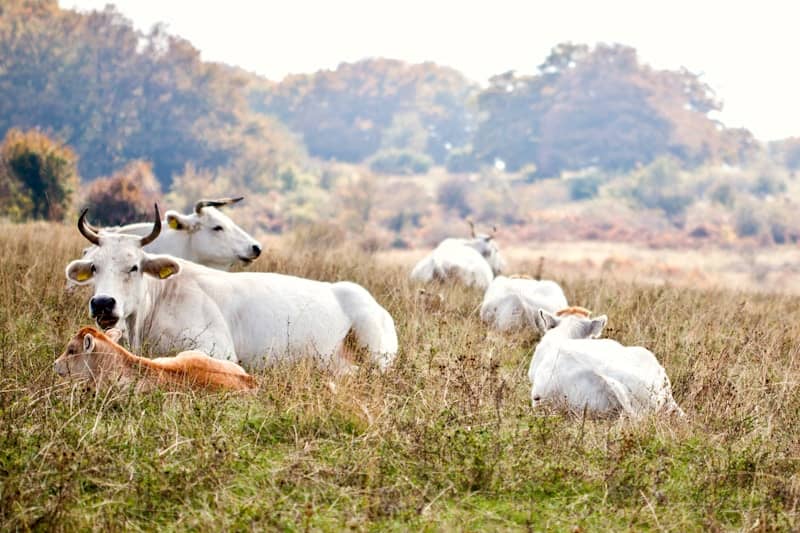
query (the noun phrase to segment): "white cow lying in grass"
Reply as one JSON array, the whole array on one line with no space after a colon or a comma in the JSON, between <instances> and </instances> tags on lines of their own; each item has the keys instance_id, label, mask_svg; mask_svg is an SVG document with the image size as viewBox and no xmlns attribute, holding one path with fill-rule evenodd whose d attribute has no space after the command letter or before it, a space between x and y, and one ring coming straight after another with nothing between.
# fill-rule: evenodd
<instances>
[{"instance_id":1,"label":"white cow lying in grass","mask_svg":"<svg viewBox=\"0 0 800 533\"><path fill-rule=\"evenodd\" d=\"M505 276L498 276L491 283L484 296L480 311L481 320L494 329L504 332L535 327L535 316L540 308L553 313L568 306L567 300L560 286L555 282L548 280L535 280L527 277Z\"/></svg>"},{"instance_id":2,"label":"white cow lying in grass","mask_svg":"<svg viewBox=\"0 0 800 533\"><path fill-rule=\"evenodd\" d=\"M198 350L216 358L238 362L252 370L271 363L306 357L317 359L337 371L350 369L345 340L351 331L359 347L365 347L381 371L390 366L399 348L393 318L362 286L348 282L331 283L272 273L254 272L223 272L170 256L148 254L142 249L159 236L161 223L156 206L156 218L151 233L144 237L103 231L95 232L85 223L86 211L79 217L78 229L97 249L84 259L72 261L66 268L67 278L78 284L95 286L89 307L100 328L119 328L134 351L140 350L145 342L154 352L167 353L173 350Z\"/></svg>"},{"instance_id":3,"label":"white cow lying in grass","mask_svg":"<svg viewBox=\"0 0 800 533\"><path fill-rule=\"evenodd\" d=\"M541 310L537 314L537 324L544 335L535 350L528 375L532 385L532 400L534 408L544 402L580 415L585 411L588 416L596 417L623 414L634 418L645 414L658 412L684 414L672 397L670 379L651 351L641 347L627 347L609 339L598 339L607 321L606 315L590 319L586 310L579 308L569 308L554 314Z\"/></svg>"},{"instance_id":4,"label":"white cow lying in grass","mask_svg":"<svg viewBox=\"0 0 800 533\"><path fill-rule=\"evenodd\" d=\"M459 238L449 238L444 240L430 253L416 264L409 277L414 281L428 283L437 280L442 281L450 279L457 280L465 285L486 290L495 276L505 268L505 262L501 256L493 239L493 235L481 234L476 235L471 221L472 230L471 238L467 239Z\"/></svg>"},{"instance_id":5,"label":"white cow lying in grass","mask_svg":"<svg viewBox=\"0 0 800 533\"><path fill-rule=\"evenodd\" d=\"M163 228L158 237L144 248L147 253L167 254L220 270L229 270L236 264L249 264L259 257L262 250L261 244L216 208L240 202L244 197L210 200L201 200L196 203L192 213L184 215L172 210L168 210L162 223ZM153 222L130 224L118 227L102 228L107 232L127 234L143 237L151 233L153 229ZM90 246L84 250L83 257L86 258L96 250L97 246ZM96 233L100 230L90 225L89 229Z\"/></svg>"}]
</instances>

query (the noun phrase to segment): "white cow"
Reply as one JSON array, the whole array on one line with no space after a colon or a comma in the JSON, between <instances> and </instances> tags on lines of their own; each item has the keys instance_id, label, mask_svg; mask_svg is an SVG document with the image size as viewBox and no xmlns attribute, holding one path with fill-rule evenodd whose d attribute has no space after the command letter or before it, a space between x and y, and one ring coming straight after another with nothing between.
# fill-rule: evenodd
<instances>
[{"instance_id":1,"label":"white cow","mask_svg":"<svg viewBox=\"0 0 800 533\"><path fill-rule=\"evenodd\" d=\"M481 234L476 235L471 221L472 235L470 239L456 238L449 238L444 240L431 252L416 264L409 277L414 281L426 283L436 280L456 279L465 285L479 288L485 290L491 283L495 275L500 274L505 267L505 263L493 239L493 235Z\"/></svg>"},{"instance_id":2,"label":"white cow","mask_svg":"<svg viewBox=\"0 0 800 533\"><path fill-rule=\"evenodd\" d=\"M484 296L480 309L481 320L489 324L492 328L504 332L528 328L535 326L535 316L540 308L553 313L568 306L567 300L560 286L555 282L548 280L538 280L522 277L515 277L497 276L491 283Z\"/></svg>"},{"instance_id":3,"label":"white cow","mask_svg":"<svg viewBox=\"0 0 800 533\"><path fill-rule=\"evenodd\" d=\"M226 215L215 208L241 201L243 197L212 200L202 200L196 203L193 213L184 215L172 210L167 210L163 223L166 227L155 240L145 247L146 253L167 254L220 270L230 270L235 264L248 264L258 258L262 250L261 244L238 226ZM129 234L142 237L152 233L153 223L148 222L103 229L108 232ZM92 246L84 250L84 259L92 254L96 247ZM99 229L89 226L92 231L97 233Z\"/></svg>"},{"instance_id":4,"label":"white cow","mask_svg":"<svg viewBox=\"0 0 800 533\"><path fill-rule=\"evenodd\" d=\"M683 417L683 412L673 399L670 381L664 369L650 351L642 347L626 347L613 340L598 338L607 322L606 315L591 319L583 312L569 309L555 315L543 310L537 313L537 324L544 335L535 350L528 374L532 387L531 395L534 408L544 402L580 415L585 411L590 416L605 416L623 414L635 418L650 412L673 412Z\"/></svg>"},{"instance_id":5,"label":"white cow","mask_svg":"<svg viewBox=\"0 0 800 533\"><path fill-rule=\"evenodd\" d=\"M121 328L133 351L139 351L145 343L158 353L195 349L217 358L238 362L250 368L260 368L273 362L310 356L330 365L336 370L351 368L346 356L345 338L352 330L359 345L365 347L382 371L392 363L398 348L397 337L392 317L362 286L347 282L330 283L271 273L232 273L215 270L170 256L148 254L142 249L158 237L161 227L156 206L156 221L150 235L142 237L103 231L97 233L85 224L86 211L82 213L78 223L79 231L98 248L87 258L71 262L66 269L67 278L78 284L94 284L94 294L90 302L90 312L101 328Z\"/></svg>"}]
</instances>

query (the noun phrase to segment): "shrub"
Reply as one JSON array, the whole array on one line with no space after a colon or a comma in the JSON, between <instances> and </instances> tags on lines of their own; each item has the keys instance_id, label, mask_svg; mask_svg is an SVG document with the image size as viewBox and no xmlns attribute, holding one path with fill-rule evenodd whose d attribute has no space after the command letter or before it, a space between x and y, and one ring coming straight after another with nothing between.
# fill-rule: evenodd
<instances>
[{"instance_id":1,"label":"shrub","mask_svg":"<svg viewBox=\"0 0 800 533\"><path fill-rule=\"evenodd\" d=\"M468 202L468 196L470 185L465 179L451 178L441 183L437 192L437 202L449 210L454 210L458 212L459 216L464 217L472 212L472 209Z\"/></svg>"},{"instance_id":2,"label":"shrub","mask_svg":"<svg viewBox=\"0 0 800 533\"><path fill-rule=\"evenodd\" d=\"M676 161L668 158L661 158L635 173L635 181L630 190L630 196L642 207L661 210L669 217L674 219L682 216L687 208L692 202L692 196L685 192L682 187L681 170Z\"/></svg>"},{"instance_id":3,"label":"shrub","mask_svg":"<svg viewBox=\"0 0 800 533\"><path fill-rule=\"evenodd\" d=\"M787 188L786 182L782 178L777 172L768 170L762 170L757 177L754 184L751 188L751 192L755 195L760 197L773 196L785 192Z\"/></svg>"},{"instance_id":4,"label":"shrub","mask_svg":"<svg viewBox=\"0 0 800 533\"><path fill-rule=\"evenodd\" d=\"M764 222L753 205L743 205L736 209L734 220L734 226L737 236L742 237L754 237L760 235L764 230Z\"/></svg>"},{"instance_id":5,"label":"shrub","mask_svg":"<svg viewBox=\"0 0 800 533\"><path fill-rule=\"evenodd\" d=\"M384 173L404 175L423 174L429 170L433 163L432 159L428 156L424 154L407 150L388 149L377 152L370 160L369 166L372 171L380 173Z\"/></svg>"},{"instance_id":6,"label":"shrub","mask_svg":"<svg viewBox=\"0 0 800 533\"><path fill-rule=\"evenodd\" d=\"M480 167L478 160L475 157L470 147L465 147L451 150L448 155L445 162L446 169L450 172L455 173L464 173L477 171Z\"/></svg>"},{"instance_id":7,"label":"shrub","mask_svg":"<svg viewBox=\"0 0 800 533\"><path fill-rule=\"evenodd\" d=\"M146 220L151 220L153 215L153 204L159 200L161 193L159 183L152 171L152 167L149 163L142 161L134 161L112 176L95 180L88 186L84 203L90 210L91 219L94 223L107 226L121 225Z\"/></svg>"},{"instance_id":8,"label":"shrub","mask_svg":"<svg viewBox=\"0 0 800 533\"><path fill-rule=\"evenodd\" d=\"M603 177L599 175L589 175L572 178L567 180L570 199L574 201L588 200L597 196L600 186L604 181Z\"/></svg>"},{"instance_id":9,"label":"shrub","mask_svg":"<svg viewBox=\"0 0 800 533\"><path fill-rule=\"evenodd\" d=\"M709 196L712 201L726 207L732 207L735 203L736 197L733 186L729 183L718 183L710 189Z\"/></svg>"},{"instance_id":10,"label":"shrub","mask_svg":"<svg viewBox=\"0 0 800 533\"><path fill-rule=\"evenodd\" d=\"M73 196L78 184L77 159L72 150L51 139L44 134L34 130L23 132L13 128L7 134L0 149L0 211L16 220L34 219L57 220L64 219L72 203Z\"/></svg>"}]
</instances>

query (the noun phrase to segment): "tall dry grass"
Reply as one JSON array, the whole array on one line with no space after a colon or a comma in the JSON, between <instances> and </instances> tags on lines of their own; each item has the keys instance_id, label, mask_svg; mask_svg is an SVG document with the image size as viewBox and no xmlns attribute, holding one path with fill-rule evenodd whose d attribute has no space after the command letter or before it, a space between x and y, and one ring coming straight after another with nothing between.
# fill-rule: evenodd
<instances>
[{"instance_id":1,"label":"tall dry grass","mask_svg":"<svg viewBox=\"0 0 800 533\"><path fill-rule=\"evenodd\" d=\"M307 364L282 365L258 374L260 389L255 395L156 392L139 396L113 389L90 392L54 376L52 362L78 327L89 322L86 289L65 293L63 268L84 246L73 227L45 225L0 226L0 521L0 529L399 529L524 529L795 530L800 528L800 356L800 298L629 285L619 281L564 281L569 301L609 315L608 335L624 343L645 345L655 352L672 379L675 397L688 414L688 420L590 421L531 411L526 373L535 339L489 335L476 316L480 293L445 286L445 306L436 312L425 309L401 266L386 266L345 245L325 246L334 240L297 235L262 257L252 268L330 280L349 279L365 285L396 319L402 348L394 368L383 376L365 364L355 376L337 379Z\"/></svg>"}]
</instances>

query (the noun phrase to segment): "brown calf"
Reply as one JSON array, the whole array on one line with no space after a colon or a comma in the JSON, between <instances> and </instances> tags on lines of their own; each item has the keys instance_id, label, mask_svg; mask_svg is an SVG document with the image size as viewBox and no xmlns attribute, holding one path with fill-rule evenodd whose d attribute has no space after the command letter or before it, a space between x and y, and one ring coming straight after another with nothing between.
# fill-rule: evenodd
<instances>
[{"instance_id":1,"label":"brown calf","mask_svg":"<svg viewBox=\"0 0 800 533\"><path fill-rule=\"evenodd\" d=\"M64 352L54 363L54 369L61 376L92 380L96 386L115 384L126 386L134 384L137 392L147 391L159 386L175 389L247 390L256 387L255 380L236 363L214 359L203 353L195 351L184 351L175 356L152 359L135 356L116 343L121 333L113 328L106 334L92 327L84 327L69 342Z\"/></svg>"}]
</instances>

